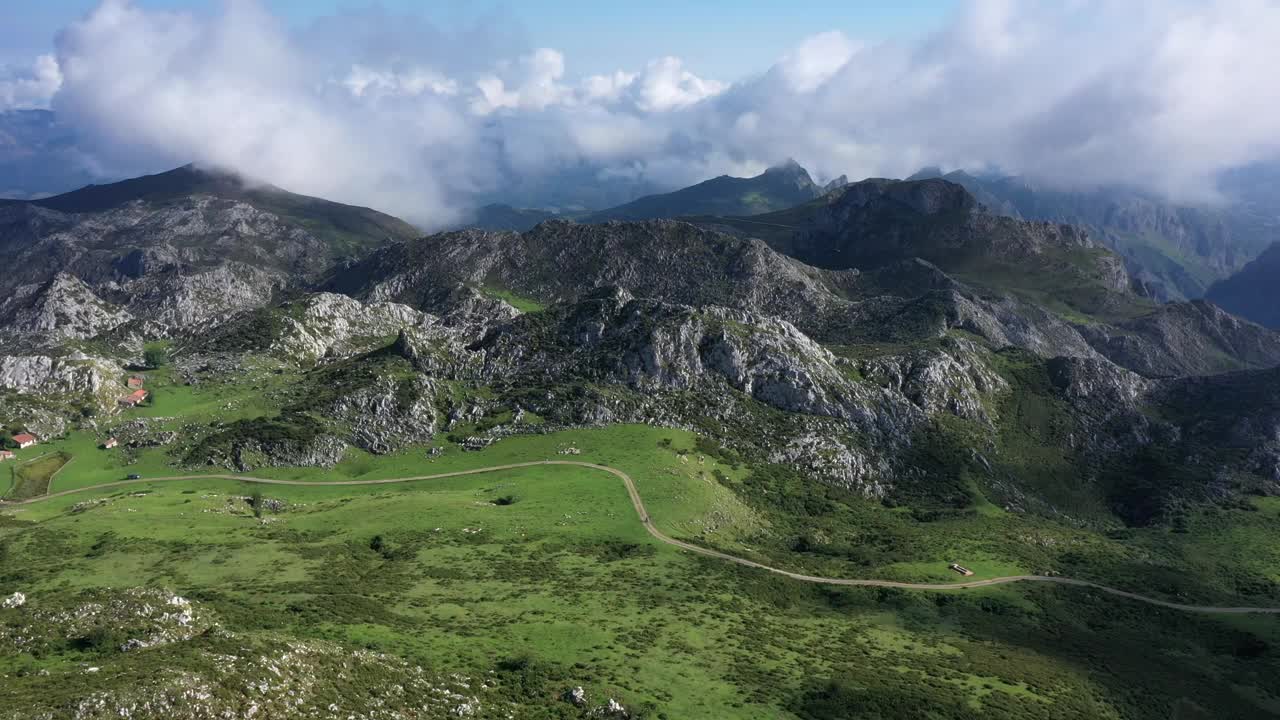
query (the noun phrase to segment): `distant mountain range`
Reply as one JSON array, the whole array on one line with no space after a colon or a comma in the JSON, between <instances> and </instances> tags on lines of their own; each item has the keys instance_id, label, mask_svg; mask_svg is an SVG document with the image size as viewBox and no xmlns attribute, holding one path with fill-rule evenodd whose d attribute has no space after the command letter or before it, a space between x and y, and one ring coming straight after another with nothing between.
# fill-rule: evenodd
<instances>
[{"instance_id":1,"label":"distant mountain range","mask_svg":"<svg viewBox=\"0 0 1280 720\"><path fill-rule=\"evenodd\" d=\"M815 183L807 171L792 159L782 164L768 169L760 175L749 178L739 178L723 175L674 192L643 197L620 206L584 215L581 220L587 222L601 222L609 220L638 220L700 215L747 216L782 210L815 199L828 191L848 183L843 176L823 187Z\"/></svg>"},{"instance_id":2,"label":"distant mountain range","mask_svg":"<svg viewBox=\"0 0 1280 720\"><path fill-rule=\"evenodd\" d=\"M848 184L848 179L843 175L824 185L817 184L806 170L792 159L753 177L740 178L723 175L686 188L667 193L647 195L618 206L593 212L556 213L533 209L519 209L503 204L494 204L479 208L471 226L494 230L527 230L544 221L552 219L570 219L582 222L595 223L613 220L641 220L703 215L746 216L782 210L814 199L830 191Z\"/></svg>"},{"instance_id":3,"label":"distant mountain range","mask_svg":"<svg viewBox=\"0 0 1280 720\"><path fill-rule=\"evenodd\" d=\"M1202 298L1212 284L1233 274L1280 237L1280 199L1267 189L1280 185L1280 174L1261 166L1225 174L1221 185L1230 199L1222 205L1180 205L1134 190L1114 187L1067 191L1012 176L976 175L959 171L944 174L936 168L926 168L908 178L912 180L943 178L964 187L981 203L995 213L1019 219L1038 220L1081 226L1096 240L1118 253L1135 279L1144 286L1146 294L1163 301ZM479 209L470 225L486 229L525 231L546 220L565 219L586 222L684 217L744 217L777 213L811 201L849 183L844 176L822 187L814 182L807 171L791 160L751 179L722 176L672 192L648 195L612 208L590 212L556 212L494 204Z\"/></svg>"},{"instance_id":4,"label":"distant mountain range","mask_svg":"<svg viewBox=\"0 0 1280 720\"><path fill-rule=\"evenodd\" d=\"M1122 256L1132 272L1157 298L1173 300L1203 297L1211 284L1233 273L1280 238L1280 198L1249 189L1260 178L1259 173L1229 175L1224 182L1236 200L1220 206L1197 206L1171 203L1133 190L1113 187L1074 191L1053 188L1010 176L979 176L960 171L944 174L936 168L928 168L913 175L912 179L941 177L961 185L994 212L1020 218L1047 220L1078 225Z\"/></svg>"}]
</instances>

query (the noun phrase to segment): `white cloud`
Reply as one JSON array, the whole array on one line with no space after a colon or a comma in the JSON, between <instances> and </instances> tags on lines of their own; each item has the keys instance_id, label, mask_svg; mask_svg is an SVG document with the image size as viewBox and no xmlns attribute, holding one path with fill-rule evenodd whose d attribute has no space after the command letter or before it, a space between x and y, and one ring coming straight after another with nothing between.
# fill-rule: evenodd
<instances>
[{"instance_id":1,"label":"white cloud","mask_svg":"<svg viewBox=\"0 0 1280 720\"><path fill-rule=\"evenodd\" d=\"M565 72L565 60L563 54L553 49L541 48L513 63L501 63L499 72L482 75L475 83L480 95L471 102L472 111L480 116L502 109L542 110L551 105L564 102L571 97L571 91L560 82Z\"/></svg>"},{"instance_id":2,"label":"white cloud","mask_svg":"<svg viewBox=\"0 0 1280 720\"><path fill-rule=\"evenodd\" d=\"M57 61L53 55L40 55L28 68L12 68L0 67L0 111L20 109L46 108L50 100L62 85L62 74Z\"/></svg>"},{"instance_id":3,"label":"white cloud","mask_svg":"<svg viewBox=\"0 0 1280 720\"><path fill-rule=\"evenodd\" d=\"M665 57L649 63L645 70L634 82L639 84L636 92L637 106L643 111L662 112L692 105L722 92L725 86L720 83L703 79L684 69L682 61L674 57Z\"/></svg>"},{"instance_id":4,"label":"white cloud","mask_svg":"<svg viewBox=\"0 0 1280 720\"><path fill-rule=\"evenodd\" d=\"M377 70L357 64L352 67L342 84L350 93L358 98L388 96L415 96L427 92L442 95L456 95L458 91L458 83L429 68L417 68L405 70Z\"/></svg>"},{"instance_id":5,"label":"white cloud","mask_svg":"<svg viewBox=\"0 0 1280 720\"><path fill-rule=\"evenodd\" d=\"M283 29L253 2L229 2L225 13L206 23L186 14L144 11L123 0L108 0L93 13L61 34L58 49L65 80L53 107L89 135L88 140L121 175L155 169L156 164L179 164L193 160L234 169L300 192L384 207L424 220L452 217L445 190L435 179L452 167L443 150L468 141L474 132L433 96L419 95L406 100L414 106L360 101L371 90L401 90L415 86L403 78L362 79L361 93L328 94L316 65L291 42Z\"/></svg>"},{"instance_id":6,"label":"white cloud","mask_svg":"<svg viewBox=\"0 0 1280 720\"><path fill-rule=\"evenodd\" d=\"M619 70L610 75L596 75L588 77L583 83L583 92L586 100L591 101L618 102L622 97L624 92L633 85L638 75Z\"/></svg>"},{"instance_id":7,"label":"white cloud","mask_svg":"<svg viewBox=\"0 0 1280 720\"><path fill-rule=\"evenodd\" d=\"M295 190L383 208L426 224L438 225L507 184L551 188L556 177L601 178L676 185L723 173L748 173L793 156L821 176L902 176L925 164L991 166L1069 183L1130 183L1183 195L1203 193L1222 169L1280 153L1280 87L1268 75L1280 62L1280 5L1272 0L1171 0L1159 4L1104 0L1040 3L975 0L940 30L918 42L865 45L833 32L805 39L766 71L731 86L699 76L676 57L657 58L644 67L578 79L559 50L531 48L500 20L451 33L377 9L350 11L297 32L283 27L252 0L230 0L222 13L207 17L140 9L126 0L108 0L60 36L57 57L16 80L0 80L0 104L37 103L53 93L52 107L84 133L83 149L117 175L194 160L232 167Z\"/></svg>"},{"instance_id":8,"label":"white cloud","mask_svg":"<svg viewBox=\"0 0 1280 720\"><path fill-rule=\"evenodd\" d=\"M826 82L847 63L858 47L841 32L824 32L806 39L791 52L787 54L779 61L777 68L786 79L791 89L798 92L811 92Z\"/></svg>"}]
</instances>

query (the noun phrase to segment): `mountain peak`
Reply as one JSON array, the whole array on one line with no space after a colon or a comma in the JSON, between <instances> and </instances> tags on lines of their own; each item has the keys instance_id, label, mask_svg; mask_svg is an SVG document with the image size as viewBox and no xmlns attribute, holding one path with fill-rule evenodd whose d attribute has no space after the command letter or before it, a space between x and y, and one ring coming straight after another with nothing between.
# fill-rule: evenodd
<instances>
[{"instance_id":1,"label":"mountain peak","mask_svg":"<svg viewBox=\"0 0 1280 720\"><path fill-rule=\"evenodd\" d=\"M939 166L925 166L905 179L907 181L912 181L934 179L943 177L945 174Z\"/></svg>"},{"instance_id":2,"label":"mountain peak","mask_svg":"<svg viewBox=\"0 0 1280 720\"><path fill-rule=\"evenodd\" d=\"M942 178L935 178L899 181L875 179L869 179L847 185L834 201L841 204L861 207L876 202L888 201L902 207L907 207L922 215L937 215L950 212L968 213L978 209L979 204L971 193L961 185Z\"/></svg>"},{"instance_id":3,"label":"mountain peak","mask_svg":"<svg viewBox=\"0 0 1280 720\"><path fill-rule=\"evenodd\" d=\"M817 193L818 187L806 169L793 159L789 158L785 162L769 167L761 177L768 180L780 181L790 184L794 184L797 188L812 189Z\"/></svg>"},{"instance_id":4,"label":"mountain peak","mask_svg":"<svg viewBox=\"0 0 1280 720\"><path fill-rule=\"evenodd\" d=\"M805 168L792 158L787 158L786 160L778 164L772 166L765 170L764 175L767 176L773 175L800 178L812 182L811 177Z\"/></svg>"},{"instance_id":5,"label":"mountain peak","mask_svg":"<svg viewBox=\"0 0 1280 720\"><path fill-rule=\"evenodd\" d=\"M793 158L789 157L783 161L772 166L766 170L766 173L773 172L788 172L792 173L799 172L808 172Z\"/></svg>"},{"instance_id":6,"label":"mountain peak","mask_svg":"<svg viewBox=\"0 0 1280 720\"><path fill-rule=\"evenodd\" d=\"M850 184L850 182L847 175L843 174L833 179L821 188L824 195L844 187Z\"/></svg>"},{"instance_id":7,"label":"mountain peak","mask_svg":"<svg viewBox=\"0 0 1280 720\"><path fill-rule=\"evenodd\" d=\"M239 198L249 188L269 192L284 192L269 185L250 185L239 175L228 170L209 168L191 163L168 171L102 185L90 185L75 191L37 201L37 205L64 212L78 213L103 211L136 200L164 200L199 193Z\"/></svg>"}]
</instances>

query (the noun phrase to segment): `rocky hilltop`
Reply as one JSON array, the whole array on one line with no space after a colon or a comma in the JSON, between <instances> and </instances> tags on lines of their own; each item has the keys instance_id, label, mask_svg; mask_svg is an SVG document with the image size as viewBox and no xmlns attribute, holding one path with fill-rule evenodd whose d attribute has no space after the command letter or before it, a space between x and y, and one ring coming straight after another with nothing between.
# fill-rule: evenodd
<instances>
[{"instance_id":1,"label":"rocky hilltop","mask_svg":"<svg viewBox=\"0 0 1280 720\"><path fill-rule=\"evenodd\" d=\"M523 234L471 230L437 235L383 248L363 260L337 269L325 287L365 299L402 302L432 310L443 309L453 288L461 284L501 288L545 302L571 300L602 286L620 286L635 295L694 305L719 304L795 319L822 313L839 300L841 289L857 283L857 273L829 273L776 253L759 241L743 240L674 220L589 225L562 221L546 222Z\"/></svg>"},{"instance_id":2,"label":"rocky hilltop","mask_svg":"<svg viewBox=\"0 0 1280 720\"><path fill-rule=\"evenodd\" d=\"M995 289L1034 289L1035 283L1051 288L1053 283L1068 284L1076 293L1088 289L1107 296L1110 302L1122 302L1131 292L1131 283L1120 258L1098 247L1086 233L1072 226L1055 223L1023 221L991 213L961 186L944 180L901 181L872 179L848 185L811 202L787 210L746 218L697 218L697 222L767 241L774 249L819 267L871 269L913 258L923 259L954 275L966 276Z\"/></svg>"},{"instance_id":3,"label":"rocky hilltop","mask_svg":"<svg viewBox=\"0 0 1280 720\"><path fill-rule=\"evenodd\" d=\"M0 319L12 334L32 340L87 338L137 319L174 329L227 317L239 310L264 305L283 291L317 277L338 258L417 234L400 220L368 210L296 195L268 186L251 185L234 176L189 167L111 185L93 186L41 201L0 203L0 249L12 270L0 278Z\"/></svg>"}]
</instances>

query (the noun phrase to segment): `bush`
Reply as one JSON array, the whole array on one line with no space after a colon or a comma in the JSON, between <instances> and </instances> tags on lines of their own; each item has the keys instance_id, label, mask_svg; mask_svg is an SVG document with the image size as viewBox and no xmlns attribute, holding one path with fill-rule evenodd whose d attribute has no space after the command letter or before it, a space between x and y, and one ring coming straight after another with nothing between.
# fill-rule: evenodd
<instances>
[{"instance_id":1,"label":"bush","mask_svg":"<svg viewBox=\"0 0 1280 720\"><path fill-rule=\"evenodd\" d=\"M148 368L155 369L162 367L167 364L169 360L167 351L161 347L153 347L145 350L144 355L144 363Z\"/></svg>"},{"instance_id":2,"label":"bush","mask_svg":"<svg viewBox=\"0 0 1280 720\"><path fill-rule=\"evenodd\" d=\"M90 652L102 654L106 654L118 651L127 639L122 631L108 626L97 625L84 636L72 640L71 644L74 649L84 652Z\"/></svg>"}]
</instances>

